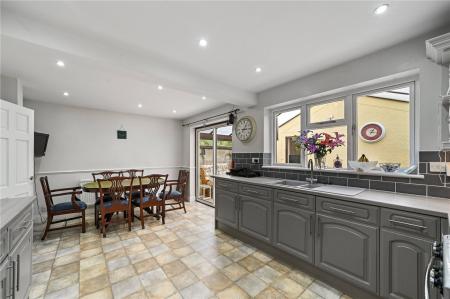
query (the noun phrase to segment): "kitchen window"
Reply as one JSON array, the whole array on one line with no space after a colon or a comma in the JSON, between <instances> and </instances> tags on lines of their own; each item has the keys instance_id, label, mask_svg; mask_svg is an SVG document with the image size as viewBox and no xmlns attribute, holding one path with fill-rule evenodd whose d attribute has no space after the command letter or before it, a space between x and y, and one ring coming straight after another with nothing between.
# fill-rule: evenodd
<instances>
[{"instance_id":1,"label":"kitchen window","mask_svg":"<svg viewBox=\"0 0 450 299\"><path fill-rule=\"evenodd\" d=\"M294 164L305 166L308 160L314 157L305 153L298 144L297 139L301 130L309 130L313 132L344 135L345 146L339 147L326 156L325 163L326 168L333 168L337 159L341 161L342 167L346 168L349 160L356 160L364 154L371 161L378 161L378 163L398 163L402 169L408 168L415 163L414 147L414 96L415 82L410 82L402 84L364 91L344 94L337 97L323 98L305 101L292 108L273 111L274 140L273 145L273 164Z\"/></svg>"}]
</instances>

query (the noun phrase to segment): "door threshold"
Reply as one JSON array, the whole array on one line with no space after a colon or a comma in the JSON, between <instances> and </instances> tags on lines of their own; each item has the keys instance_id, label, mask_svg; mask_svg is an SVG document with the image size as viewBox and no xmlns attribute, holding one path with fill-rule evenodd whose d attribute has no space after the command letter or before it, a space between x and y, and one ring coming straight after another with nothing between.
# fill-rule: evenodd
<instances>
[{"instance_id":1,"label":"door threshold","mask_svg":"<svg viewBox=\"0 0 450 299\"><path fill-rule=\"evenodd\" d=\"M207 206L209 206L213 208L215 208L215 205L212 203L210 203L206 201L198 199L195 199L196 202L203 204Z\"/></svg>"}]
</instances>

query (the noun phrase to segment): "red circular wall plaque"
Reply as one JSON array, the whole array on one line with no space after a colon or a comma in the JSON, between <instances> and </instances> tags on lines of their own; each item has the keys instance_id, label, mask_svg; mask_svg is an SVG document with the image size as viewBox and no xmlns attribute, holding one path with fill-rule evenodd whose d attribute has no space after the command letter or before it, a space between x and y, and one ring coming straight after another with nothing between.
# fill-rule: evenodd
<instances>
[{"instance_id":1,"label":"red circular wall plaque","mask_svg":"<svg viewBox=\"0 0 450 299\"><path fill-rule=\"evenodd\" d=\"M371 142L371 143L380 141L384 138L386 130L382 124L374 122L370 122L372 123L367 123L360 128L359 134L361 139L366 142Z\"/></svg>"}]
</instances>

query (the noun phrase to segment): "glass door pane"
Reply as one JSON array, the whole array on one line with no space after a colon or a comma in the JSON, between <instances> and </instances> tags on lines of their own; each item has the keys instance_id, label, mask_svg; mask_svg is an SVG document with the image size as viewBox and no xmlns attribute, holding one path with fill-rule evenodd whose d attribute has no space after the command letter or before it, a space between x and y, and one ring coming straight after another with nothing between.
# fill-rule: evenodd
<instances>
[{"instance_id":1,"label":"glass door pane","mask_svg":"<svg viewBox=\"0 0 450 299\"><path fill-rule=\"evenodd\" d=\"M220 175L222 174L226 174L229 170L231 166L232 156L232 126L225 126L216 128L216 169L215 173Z\"/></svg>"},{"instance_id":2,"label":"glass door pane","mask_svg":"<svg viewBox=\"0 0 450 299\"><path fill-rule=\"evenodd\" d=\"M208 128L208 129L197 130L197 199L204 202L208 204L214 204L214 193L213 195L214 187L214 182L211 176L214 172L215 150L215 141L214 143L215 135L215 128Z\"/></svg>"}]
</instances>

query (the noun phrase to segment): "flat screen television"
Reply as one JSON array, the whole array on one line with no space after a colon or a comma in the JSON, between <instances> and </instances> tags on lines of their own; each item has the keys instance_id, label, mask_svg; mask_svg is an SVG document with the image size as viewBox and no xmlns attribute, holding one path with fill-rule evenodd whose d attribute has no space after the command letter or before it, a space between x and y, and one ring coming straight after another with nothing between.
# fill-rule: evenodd
<instances>
[{"instance_id":1,"label":"flat screen television","mask_svg":"<svg viewBox=\"0 0 450 299\"><path fill-rule=\"evenodd\" d=\"M34 132L34 156L36 157L40 157L45 156L45 154L49 137L49 134Z\"/></svg>"}]
</instances>

